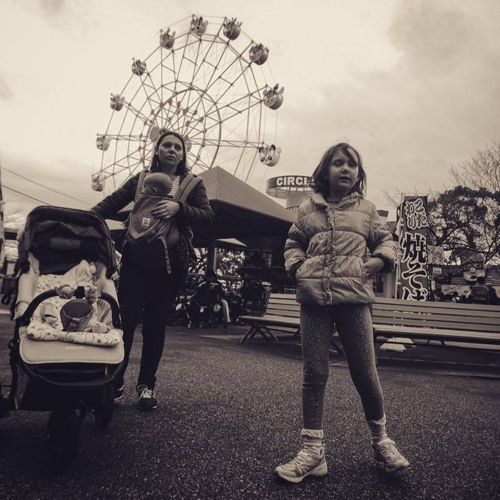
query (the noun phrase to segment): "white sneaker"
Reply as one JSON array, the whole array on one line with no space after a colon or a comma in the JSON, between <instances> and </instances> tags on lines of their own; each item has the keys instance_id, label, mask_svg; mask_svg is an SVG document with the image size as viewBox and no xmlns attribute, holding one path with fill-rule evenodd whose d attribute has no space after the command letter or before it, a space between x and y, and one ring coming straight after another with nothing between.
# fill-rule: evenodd
<instances>
[{"instance_id":1,"label":"white sneaker","mask_svg":"<svg viewBox=\"0 0 500 500\"><path fill-rule=\"evenodd\" d=\"M378 443L372 445L375 460L384 467L385 471L389 473L394 473L409 466L409 462L399 451L394 441L389 438L385 438Z\"/></svg>"},{"instance_id":2,"label":"white sneaker","mask_svg":"<svg viewBox=\"0 0 500 500\"><path fill-rule=\"evenodd\" d=\"M298 453L294 459L287 463L279 466L274 470L276 474L283 479L293 483L299 483L306 477L310 475L315 476L325 476L328 472L327 463L326 463L324 447L321 447L318 453L309 448L304 448Z\"/></svg>"}]
</instances>

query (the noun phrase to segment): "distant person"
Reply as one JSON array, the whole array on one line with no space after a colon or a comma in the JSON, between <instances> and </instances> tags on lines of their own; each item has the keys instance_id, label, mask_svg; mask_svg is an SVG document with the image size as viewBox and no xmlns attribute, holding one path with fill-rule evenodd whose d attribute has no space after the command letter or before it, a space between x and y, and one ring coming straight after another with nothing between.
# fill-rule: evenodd
<instances>
[{"instance_id":1,"label":"distant person","mask_svg":"<svg viewBox=\"0 0 500 500\"><path fill-rule=\"evenodd\" d=\"M475 284L471 285L470 290L468 297L470 303L479 304L489 304L489 295L490 293L488 288L485 283L485 277L479 276Z\"/></svg>"},{"instance_id":2,"label":"distant person","mask_svg":"<svg viewBox=\"0 0 500 500\"><path fill-rule=\"evenodd\" d=\"M376 368L372 321L370 307L375 298L370 278L377 273L393 271L396 258L396 246L391 234L381 222L375 206L364 198L366 176L359 153L352 146L342 142L327 150L312 176L313 195L299 206L285 245L285 267L297 283L297 300L300 304L303 367L302 405L303 409L302 448L290 462L278 466L275 471L282 479L299 484L307 475L324 476L328 472L323 441L323 408L329 368L329 352L332 334L336 326L343 345L352 380L361 398L375 460L383 465L386 472L395 472L408 467L409 463L386 433L386 418L383 395ZM367 248L372 256L366 258Z\"/></svg>"},{"instance_id":3,"label":"distant person","mask_svg":"<svg viewBox=\"0 0 500 500\"><path fill-rule=\"evenodd\" d=\"M489 304L492 305L498 305L500 304L500 300L496 292L495 288L491 285L487 285L489 293Z\"/></svg>"},{"instance_id":4,"label":"distant person","mask_svg":"<svg viewBox=\"0 0 500 500\"><path fill-rule=\"evenodd\" d=\"M118 293L122 321L125 356L121 371L115 378L114 394L117 401L123 396L125 371L128 364L135 331L142 313L142 351L136 390L140 408L145 411L154 410L159 404L155 394L156 374L163 353L167 319L179 290L185 285L189 265L192 233L190 225L212 224L214 217L203 181L197 177L196 185L190 192L186 200L181 202L168 199L160 200L151 214L157 219L174 221L179 233L177 244L172 248L168 248L167 260L164 246L160 240L154 240L150 245L137 247L126 241L123 248ZM186 147L183 137L172 131L164 131L156 141L149 171L167 173L172 182L171 195L175 197L193 178L188 169ZM105 218L110 218L136 198L141 173L131 177L119 188L91 209Z\"/></svg>"},{"instance_id":5,"label":"distant person","mask_svg":"<svg viewBox=\"0 0 500 500\"><path fill-rule=\"evenodd\" d=\"M260 252L250 252L248 256L244 259L243 266L254 267L267 267L267 263L266 261Z\"/></svg>"},{"instance_id":6,"label":"distant person","mask_svg":"<svg viewBox=\"0 0 500 500\"><path fill-rule=\"evenodd\" d=\"M205 315L205 309L216 306L219 310L213 309L212 313L221 311L224 327L229 327L230 317L229 305L225 297L224 291L221 283L218 279L214 270L207 270L204 280L197 285L188 308L188 313L190 320L189 327L199 326L205 316L209 318L211 310Z\"/></svg>"}]
</instances>

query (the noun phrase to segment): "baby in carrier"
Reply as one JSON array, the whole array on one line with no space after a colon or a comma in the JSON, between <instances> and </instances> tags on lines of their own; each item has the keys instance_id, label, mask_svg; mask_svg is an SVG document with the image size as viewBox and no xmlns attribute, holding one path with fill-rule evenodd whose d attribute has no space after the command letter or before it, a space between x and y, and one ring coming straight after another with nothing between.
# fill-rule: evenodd
<instances>
[{"instance_id":1,"label":"baby in carrier","mask_svg":"<svg viewBox=\"0 0 500 500\"><path fill-rule=\"evenodd\" d=\"M172 181L169 175L161 172L154 172L150 173L145 177L142 190L140 194L143 195L153 195L163 197L168 197L172 189Z\"/></svg>"},{"instance_id":2,"label":"baby in carrier","mask_svg":"<svg viewBox=\"0 0 500 500\"><path fill-rule=\"evenodd\" d=\"M165 220L159 219L152 215L152 211L156 208L158 201L172 197L168 194L172 191L172 181L169 175L161 172L153 172L147 174L144 178L143 186L134 204L128 223L127 244L133 245L137 248L149 245L155 240L161 241L164 246L167 266L170 271L170 265L168 257L168 249L175 246L179 237L178 229L172 219Z\"/></svg>"}]
</instances>

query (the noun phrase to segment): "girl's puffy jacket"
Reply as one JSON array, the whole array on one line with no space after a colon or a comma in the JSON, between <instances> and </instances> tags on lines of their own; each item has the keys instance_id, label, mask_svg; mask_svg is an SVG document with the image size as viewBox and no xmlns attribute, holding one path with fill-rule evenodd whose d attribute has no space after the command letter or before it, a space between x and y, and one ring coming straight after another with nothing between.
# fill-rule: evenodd
<instances>
[{"instance_id":1,"label":"girl's puffy jacket","mask_svg":"<svg viewBox=\"0 0 500 500\"><path fill-rule=\"evenodd\" d=\"M299 303L326 305L346 303L372 303L375 299L372 284L364 269L364 261L368 258L367 247L372 256L380 257L385 263L383 272L389 272L394 269L396 257L396 244L387 228L383 225L374 205L357 193L350 194L336 204L328 203L320 193L313 193L312 197L301 204L298 209L295 221L290 229L285 246L285 266L289 274L297 280L297 299Z\"/></svg>"}]
</instances>

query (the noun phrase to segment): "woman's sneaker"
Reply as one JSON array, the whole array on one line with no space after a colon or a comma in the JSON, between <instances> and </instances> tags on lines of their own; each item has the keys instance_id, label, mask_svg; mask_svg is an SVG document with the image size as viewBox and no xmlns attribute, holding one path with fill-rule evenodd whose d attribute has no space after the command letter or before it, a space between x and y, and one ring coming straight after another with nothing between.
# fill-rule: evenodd
<instances>
[{"instance_id":1,"label":"woman's sneaker","mask_svg":"<svg viewBox=\"0 0 500 500\"><path fill-rule=\"evenodd\" d=\"M409 462L399 451L394 441L389 438L384 438L378 443L372 445L374 453L374 457L377 462L384 467L385 471L389 473L393 473L406 468L409 466Z\"/></svg>"},{"instance_id":2,"label":"woman's sneaker","mask_svg":"<svg viewBox=\"0 0 500 500\"><path fill-rule=\"evenodd\" d=\"M319 453L309 448L303 448L294 459L287 463L279 466L275 469L275 473L282 479L295 483L299 483L306 477L310 475L315 476L325 476L328 472L327 464L325 458L325 454L324 447L321 447Z\"/></svg>"},{"instance_id":3,"label":"woman's sneaker","mask_svg":"<svg viewBox=\"0 0 500 500\"><path fill-rule=\"evenodd\" d=\"M150 411L156 409L158 405L158 402L155 396L154 390L150 389L145 385L140 385L136 388L139 399L139 404L140 408L144 411Z\"/></svg>"}]
</instances>

